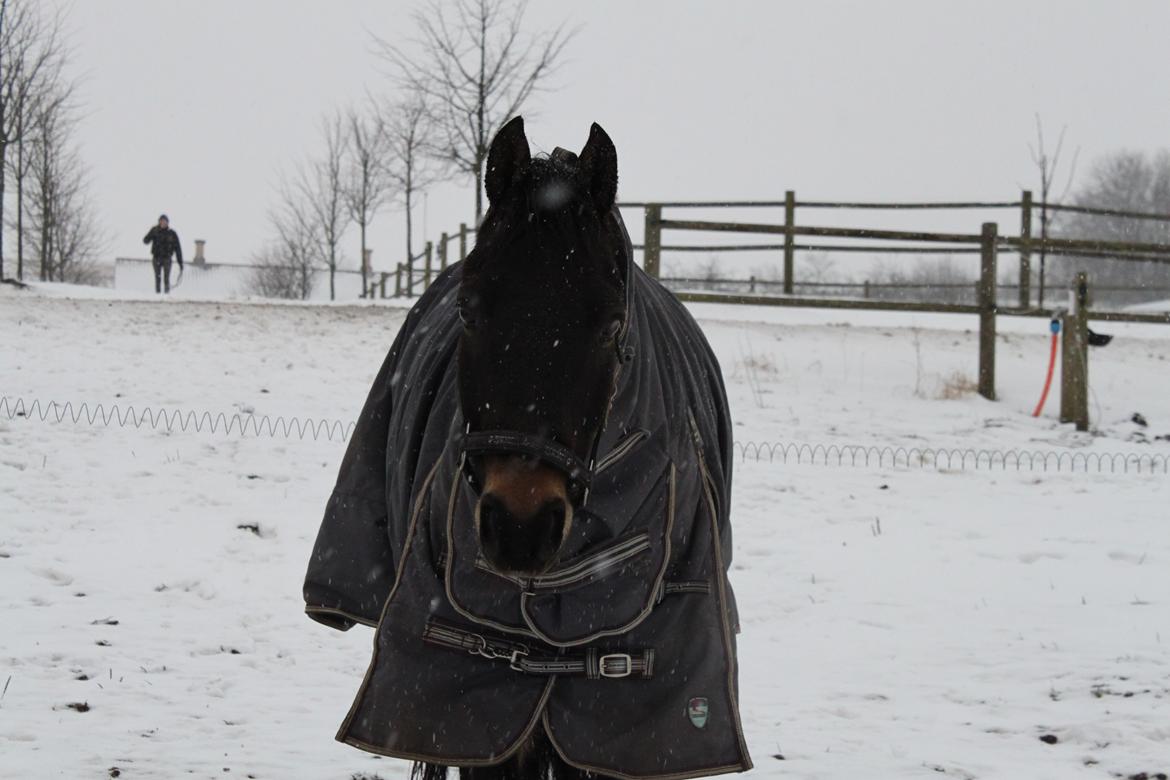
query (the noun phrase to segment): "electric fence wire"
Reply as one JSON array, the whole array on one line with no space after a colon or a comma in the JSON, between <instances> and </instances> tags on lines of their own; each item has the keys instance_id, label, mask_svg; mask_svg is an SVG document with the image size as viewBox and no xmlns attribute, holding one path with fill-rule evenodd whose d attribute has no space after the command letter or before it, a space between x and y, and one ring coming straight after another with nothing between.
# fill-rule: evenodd
<instances>
[{"instance_id":1,"label":"electric fence wire","mask_svg":"<svg viewBox=\"0 0 1170 780\"><path fill-rule=\"evenodd\" d=\"M1170 474L1170 454L1159 453L1023 449L927 447L872 444L816 444L784 441L764 442L733 441L733 451L740 461L766 462L781 465L809 465L835 467L932 470L946 472L985 471L1105 474ZM0 396L0 420L84 424L94 426L260 438L348 442L356 423L327 418L259 415L245 412L215 412L174 408L33 399Z\"/></svg>"}]
</instances>

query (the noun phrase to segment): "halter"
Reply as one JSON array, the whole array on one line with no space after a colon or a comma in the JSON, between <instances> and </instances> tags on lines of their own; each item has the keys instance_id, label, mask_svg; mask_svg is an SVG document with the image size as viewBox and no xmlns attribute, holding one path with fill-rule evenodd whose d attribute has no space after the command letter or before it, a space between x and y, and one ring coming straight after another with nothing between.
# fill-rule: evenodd
<instances>
[{"instance_id":1,"label":"halter","mask_svg":"<svg viewBox=\"0 0 1170 780\"><path fill-rule=\"evenodd\" d=\"M568 480L568 492L573 504L584 504L592 481L594 459L587 465L570 449L559 443L541 436L516 431L496 430L472 433L469 424L460 440L461 460L460 465L469 483L478 494L483 489L479 478L472 467L469 455L488 453L504 453L522 455L534 458L563 472Z\"/></svg>"}]
</instances>

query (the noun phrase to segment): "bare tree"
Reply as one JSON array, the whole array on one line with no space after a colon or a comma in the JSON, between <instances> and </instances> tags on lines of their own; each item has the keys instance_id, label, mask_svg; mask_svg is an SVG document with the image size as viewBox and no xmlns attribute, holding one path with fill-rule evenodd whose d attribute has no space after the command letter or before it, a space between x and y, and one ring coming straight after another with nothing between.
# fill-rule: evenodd
<instances>
[{"instance_id":1,"label":"bare tree","mask_svg":"<svg viewBox=\"0 0 1170 780\"><path fill-rule=\"evenodd\" d=\"M414 196L424 192L435 183L445 178L446 172L437 162L434 156L434 120L422 97L417 95L412 99L394 104L385 109L387 116L385 120L389 152L385 169L404 205L406 229L406 258L413 257L413 225L412 218Z\"/></svg>"},{"instance_id":2,"label":"bare tree","mask_svg":"<svg viewBox=\"0 0 1170 780\"><path fill-rule=\"evenodd\" d=\"M361 251L362 298L367 295L369 287L367 275L367 229L376 214L391 199L393 182L385 162L391 151L385 120L380 112L373 110L363 113L352 107L345 116L348 135L346 177L344 181L344 200L350 219L359 226Z\"/></svg>"},{"instance_id":3,"label":"bare tree","mask_svg":"<svg viewBox=\"0 0 1170 780\"><path fill-rule=\"evenodd\" d=\"M41 280L92 284L97 274L95 263L106 242L89 191L88 172L82 162L74 136L75 124L71 109L63 91L41 101L40 110L32 119L32 133L27 139L30 161L28 176L29 202L19 209L18 222L23 243L27 243L39 261Z\"/></svg>"},{"instance_id":4,"label":"bare tree","mask_svg":"<svg viewBox=\"0 0 1170 780\"><path fill-rule=\"evenodd\" d=\"M13 180L16 197L15 210L7 220L7 226L14 231L16 244L17 279L24 279L25 251L28 237L25 222L30 206L28 199L34 167L41 163L40 178L44 180L44 165L46 154L53 155L55 146L62 147L65 141L62 132L72 132L72 119L67 119L69 126L67 131L62 127L63 117L70 117L74 108L72 101L72 87L48 73L46 78L53 78L55 82L38 86L38 100L16 106L16 110L20 112L15 152L8 155L8 172ZM39 273L43 281L49 278L43 263ZM49 138L41 137L48 131Z\"/></svg>"},{"instance_id":5,"label":"bare tree","mask_svg":"<svg viewBox=\"0 0 1170 780\"><path fill-rule=\"evenodd\" d=\"M255 272L251 281L252 290L258 294L276 297L307 299L313 289L316 270L323 265L321 249L323 243L319 234L320 229L314 209L297 187L287 183L281 187L279 204L268 216L276 237L271 244L259 253L255 260L260 269ZM269 270L262 270L267 265Z\"/></svg>"},{"instance_id":6,"label":"bare tree","mask_svg":"<svg viewBox=\"0 0 1170 780\"><path fill-rule=\"evenodd\" d=\"M330 300L336 300L335 275L341 259L340 243L348 223L345 194L344 165L347 144L343 120L341 113L333 113L322 122L322 132L325 148L322 156L310 161L307 166L301 168L296 180L296 187L314 222L313 234L320 243L319 254L329 271Z\"/></svg>"},{"instance_id":7,"label":"bare tree","mask_svg":"<svg viewBox=\"0 0 1170 780\"><path fill-rule=\"evenodd\" d=\"M477 222L483 212L482 177L490 141L506 121L521 111L523 105L554 71L573 33L562 27L534 36L522 35L522 23L527 7L527 0L455 0L449 11L440 0L433 0L413 16L418 27L414 53L383 39L377 39L382 54L394 69L397 80L412 94L422 96L433 112L443 159L476 181L475 210Z\"/></svg>"},{"instance_id":8,"label":"bare tree","mask_svg":"<svg viewBox=\"0 0 1170 780\"><path fill-rule=\"evenodd\" d=\"M1041 187L1041 242L1039 269L1038 300L1041 307L1044 301L1047 251L1045 243L1050 233L1052 217L1049 205L1061 205L1067 196L1071 187L1079 154L1079 147L1074 153L1065 185L1059 196L1053 199L1053 188L1058 174L1067 125L1061 128L1055 149L1050 156L1046 149L1041 117L1036 113L1035 118L1037 134L1036 146L1029 144L1031 155L1040 175Z\"/></svg>"},{"instance_id":9,"label":"bare tree","mask_svg":"<svg viewBox=\"0 0 1170 780\"><path fill-rule=\"evenodd\" d=\"M65 51L60 30L60 17L56 15L46 16L42 14L43 6L30 0L0 0L0 225L3 221L10 150L31 128L30 117L40 112L39 104L59 77L65 58ZM0 280L4 277L4 231L0 229ZM18 275L23 273L23 251L18 261ZM20 195L23 201L23 178Z\"/></svg>"},{"instance_id":10,"label":"bare tree","mask_svg":"<svg viewBox=\"0 0 1170 780\"><path fill-rule=\"evenodd\" d=\"M1075 190L1073 200L1076 205L1125 212L1170 215L1170 148L1151 154L1130 150L1113 152L1095 161L1082 185ZM1137 218L1108 214L1091 214L1071 213L1062 222L1058 229L1062 236L1126 242L1170 244L1170 221ZM1154 297L1165 297L1165 289L1170 283L1170 267L1164 264L1120 260L1102 259L1093 263L1093 287L1157 287L1147 295L1136 289L1097 292L1098 300L1108 298L1119 303L1133 302Z\"/></svg>"},{"instance_id":11,"label":"bare tree","mask_svg":"<svg viewBox=\"0 0 1170 780\"><path fill-rule=\"evenodd\" d=\"M1119 150L1095 160L1087 175L1086 181L1075 191L1073 200L1077 205L1121 211L1170 215L1170 148L1152 154L1131 150ZM1129 242L1170 243L1170 222L1130 218L1114 215L1070 214L1060 233L1066 235Z\"/></svg>"},{"instance_id":12,"label":"bare tree","mask_svg":"<svg viewBox=\"0 0 1170 780\"><path fill-rule=\"evenodd\" d=\"M252 294L270 298L289 299L306 299L312 290L312 271L304 268L295 255L289 252L283 241L277 240L265 246L252 257L253 269L248 280L248 288Z\"/></svg>"}]
</instances>

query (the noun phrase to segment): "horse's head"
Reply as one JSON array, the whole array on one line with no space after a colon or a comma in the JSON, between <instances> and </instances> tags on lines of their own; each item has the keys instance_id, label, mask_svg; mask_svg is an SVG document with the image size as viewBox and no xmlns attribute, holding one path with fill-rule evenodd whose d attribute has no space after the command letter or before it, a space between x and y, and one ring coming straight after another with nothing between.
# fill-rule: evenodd
<instances>
[{"instance_id":1,"label":"horse's head","mask_svg":"<svg viewBox=\"0 0 1170 780\"><path fill-rule=\"evenodd\" d=\"M490 148L484 182L490 205L479 231L476 246L465 261L458 301L463 326L458 355L458 378L461 407L470 433L502 432L467 450L466 468L480 491L475 512L482 554L497 571L533 575L552 566L573 522L573 510L583 499L584 481L572 464L590 464L615 385L626 315L626 245L624 231L612 213L617 183L616 151L607 134L595 123L580 156L558 149L548 158L532 158L519 116L501 128Z\"/></svg>"}]
</instances>

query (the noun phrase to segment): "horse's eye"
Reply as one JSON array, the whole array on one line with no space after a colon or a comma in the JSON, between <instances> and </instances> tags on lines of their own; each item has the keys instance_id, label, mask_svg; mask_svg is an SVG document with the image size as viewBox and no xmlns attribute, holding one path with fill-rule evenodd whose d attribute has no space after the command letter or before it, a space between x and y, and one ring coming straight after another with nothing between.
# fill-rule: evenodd
<instances>
[{"instance_id":1,"label":"horse's eye","mask_svg":"<svg viewBox=\"0 0 1170 780\"><path fill-rule=\"evenodd\" d=\"M623 320L619 318L615 318L608 323L603 332L602 339L604 343L611 343L617 338L621 331L623 324Z\"/></svg>"},{"instance_id":2,"label":"horse's eye","mask_svg":"<svg viewBox=\"0 0 1170 780\"><path fill-rule=\"evenodd\" d=\"M462 323L465 328L470 328L474 326L476 322L474 310L467 299L460 299L457 304L458 315Z\"/></svg>"}]
</instances>

